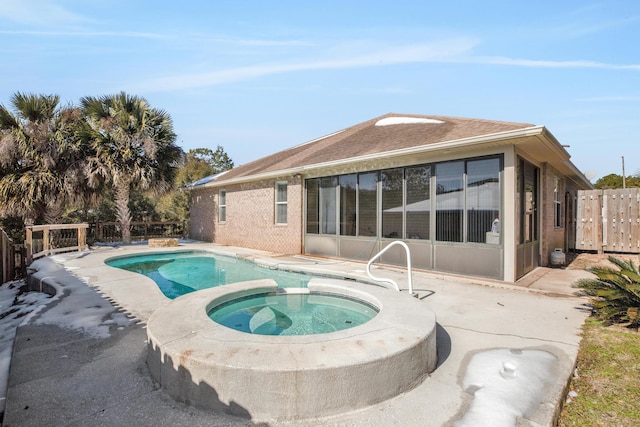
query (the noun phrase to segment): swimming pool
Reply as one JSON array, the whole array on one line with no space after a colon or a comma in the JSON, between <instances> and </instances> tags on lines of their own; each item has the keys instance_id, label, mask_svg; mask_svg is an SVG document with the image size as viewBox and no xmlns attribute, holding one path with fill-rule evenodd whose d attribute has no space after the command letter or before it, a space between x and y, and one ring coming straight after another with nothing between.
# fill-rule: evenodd
<instances>
[{"instance_id":1,"label":"swimming pool","mask_svg":"<svg viewBox=\"0 0 640 427\"><path fill-rule=\"evenodd\" d=\"M224 254L200 250L163 252L155 251L105 259L107 265L128 270L113 275L127 277L116 281L114 292L133 292L139 305L145 305L147 296L159 305L147 319L147 365L153 379L174 399L196 407L264 420L298 420L315 417L318 413L335 414L368 406L410 390L427 377L437 365L435 315L418 300L402 293L356 281L276 270ZM341 301L356 300L377 311L371 319L354 327L322 333L297 335L267 335L243 332L213 321L209 315L215 307L250 296L282 293L338 296ZM274 324L278 327L288 320L263 310L264 317L252 318L254 331ZM143 273L156 282L143 281L137 273ZM143 287L134 290L137 279ZM295 305L301 301L289 301Z\"/></svg>"},{"instance_id":2,"label":"swimming pool","mask_svg":"<svg viewBox=\"0 0 640 427\"><path fill-rule=\"evenodd\" d=\"M306 274L274 269L263 267L249 261L203 251L183 251L185 252L157 253L111 258L104 261L107 265L145 275L153 280L166 297L173 299L191 292L232 283L263 279L274 279L280 288L305 288L312 276Z\"/></svg>"}]
</instances>

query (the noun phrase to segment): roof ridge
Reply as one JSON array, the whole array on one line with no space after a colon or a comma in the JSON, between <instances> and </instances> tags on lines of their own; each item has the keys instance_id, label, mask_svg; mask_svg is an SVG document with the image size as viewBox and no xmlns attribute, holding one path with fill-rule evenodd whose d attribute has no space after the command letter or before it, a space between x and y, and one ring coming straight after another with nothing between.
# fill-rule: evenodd
<instances>
[{"instance_id":1,"label":"roof ridge","mask_svg":"<svg viewBox=\"0 0 640 427\"><path fill-rule=\"evenodd\" d=\"M315 164L327 164L338 161L343 162L351 158L359 158L395 150L412 148L450 141L483 136L533 127L532 124L473 118L464 118L440 115L408 114L390 112L294 146L238 166L225 175L224 180L270 172L275 173ZM393 117L422 118L432 120L424 124L414 123L405 123L401 120L386 126L376 126L376 123L384 119ZM444 123L433 124L433 119Z\"/></svg>"}]
</instances>

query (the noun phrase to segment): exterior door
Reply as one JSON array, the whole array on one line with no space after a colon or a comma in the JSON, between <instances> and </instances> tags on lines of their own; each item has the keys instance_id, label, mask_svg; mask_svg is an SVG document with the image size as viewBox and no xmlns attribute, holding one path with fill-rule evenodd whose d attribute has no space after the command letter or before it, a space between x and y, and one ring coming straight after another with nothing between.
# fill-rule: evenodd
<instances>
[{"instance_id":1,"label":"exterior door","mask_svg":"<svg viewBox=\"0 0 640 427\"><path fill-rule=\"evenodd\" d=\"M539 265L538 208L538 187L539 169L523 159L519 159L518 170L519 210L519 242L517 254L517 276L518 278L531 271Z\"/></svg>"}]
</instances>

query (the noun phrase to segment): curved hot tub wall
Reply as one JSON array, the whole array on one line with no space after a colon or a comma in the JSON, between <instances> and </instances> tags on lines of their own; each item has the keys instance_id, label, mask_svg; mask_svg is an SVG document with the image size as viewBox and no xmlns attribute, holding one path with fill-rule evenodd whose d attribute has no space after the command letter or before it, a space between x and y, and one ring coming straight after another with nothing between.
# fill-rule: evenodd
<instances>
[{"instance_id":1,"label":"curved hot tub wall","mask_svg":"<svg viewBox=\"0 0 640 427\"><path fill-rule=\"evenodd\" d=\"M437 366L435 316L423 303L408 295L374 286L329 279L313 279L309 284L310 291L345 295L363 300L380 308L378 315L363 325L333 333L303 336L269 336L246 334L215 323L207 315L208 309L225 301L247 295L275 291L277 284L270 279L232 284L191 293L176 299L153 314L148 323L148 348L147 361L153 378L175 399L197 407L230 413L262 421L312 418L354 410L391 398L416 386Z\"/></svg>"}]
</instances>

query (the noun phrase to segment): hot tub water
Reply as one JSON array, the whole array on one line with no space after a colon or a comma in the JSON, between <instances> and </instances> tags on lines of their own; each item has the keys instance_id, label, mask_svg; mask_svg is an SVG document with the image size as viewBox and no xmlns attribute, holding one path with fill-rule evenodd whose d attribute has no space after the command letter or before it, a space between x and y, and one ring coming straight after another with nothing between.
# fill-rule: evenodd
<instances>
[{"instance_id":1,"label":"hot tub water","mask_svg":"<svg viewBox=\"0 0 640 427\"><path fill-rule=\"evenodd\" d=\"M263 335L308 335L334 332L358 326L370 320L378 313L378 309L362 301L331 294L312 294L307 293L282 293L256 294L232 300L215 307L208 312L209 317L217 323L242 332Z\"/></svg>"}]
</instances>

